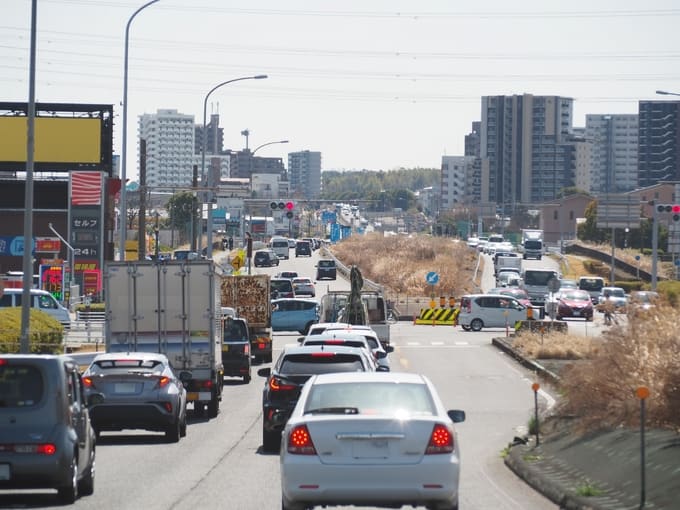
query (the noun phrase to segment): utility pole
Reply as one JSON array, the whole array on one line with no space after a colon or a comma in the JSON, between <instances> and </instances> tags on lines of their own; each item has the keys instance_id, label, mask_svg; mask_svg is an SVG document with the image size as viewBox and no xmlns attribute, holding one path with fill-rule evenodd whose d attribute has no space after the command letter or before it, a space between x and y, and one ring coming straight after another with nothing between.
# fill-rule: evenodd
<instances>
[{"instance_id":1,"label":"utility pole","mask_svg":"<svg viewBox=\"0 0 680 510\"><path fill-rule=\"evenodd\" d=\"M197 251L196 234L198 232L197 217L197 205L196 190L198 187L198 165L193 165L192 187L191 218L191 241L190 245L192 253Z\"/></svg>"},{"instance_id":2,"label":"utility pole","mask_svg":"<svg viewBox=\"0 0 680 510\"><path fill-rule=\"evenodd\" d=\"M144 260L146 257L146 198L147 191L146 172L146 139L140 139L140 173L139 177L140 181L139 192L138 234L138 260Z\"/></svg>"}]
</instances>

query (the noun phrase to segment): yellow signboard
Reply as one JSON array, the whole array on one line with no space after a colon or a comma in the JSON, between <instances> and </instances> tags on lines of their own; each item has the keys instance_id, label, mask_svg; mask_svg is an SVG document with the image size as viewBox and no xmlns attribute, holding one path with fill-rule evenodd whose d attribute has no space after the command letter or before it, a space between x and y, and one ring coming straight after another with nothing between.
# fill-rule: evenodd
<instances>
[{"instance_id":1,"label":"yellow signboard","mask_svg":"<svg viewBox=\"0 0 680 510\"><path fill-rule=\"evenodd\" d=\"M240 255L236 255L231 261L231 264L234 269L234 270L238 271L242 266L243 268L243 259Z\"/></svg>"}]
</instances>

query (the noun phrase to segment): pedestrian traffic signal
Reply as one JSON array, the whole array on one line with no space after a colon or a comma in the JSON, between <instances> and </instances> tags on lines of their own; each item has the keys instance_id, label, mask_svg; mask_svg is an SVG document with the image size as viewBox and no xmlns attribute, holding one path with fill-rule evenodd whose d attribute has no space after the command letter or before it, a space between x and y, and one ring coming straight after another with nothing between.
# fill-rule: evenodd
<instances>
[{"instance_id":1,"label":"pedestrian traffic signal","mask_svg":"<svg viewBox=\"0 0 680 510\"><path fill-rule=\"evenodd\" d=\"M279 202L278 205L278 209L283 210L286 206L287 205L283 202Z\"/></svg>"},{"instance_id":2,"label":"pedestrian traffic signal","mask_svg":"<svg viewBox=\"0 0 680 510\"><path fill-rule=\"evenodd\" d=\"M662 213L672 213L672 217L673 221L680 221L680 204L658 204L657 207L657 212Z\"/></svg>"},{"instance_id":3,"label":"pedestrian traffic signal","mask_svg":"<svg viewBox=\"0 0 680 510\"><path fill-rule=\"evenodd\" d=\"M277 209L278 205L276 202L271 202L270 204L270 208L273 210Z\"/></svg>"},{"instance_id":4,"label":"pedestrian traffic signal","mask_svg":"<svg viewBox=\"0 0 680 510\"><path fill-rule=\"evenodd\" d=\"M290 201L285 204L285 208L289 211L291 211L294 209L295 205L293 202Z\"/></svg>"}]
</instances>

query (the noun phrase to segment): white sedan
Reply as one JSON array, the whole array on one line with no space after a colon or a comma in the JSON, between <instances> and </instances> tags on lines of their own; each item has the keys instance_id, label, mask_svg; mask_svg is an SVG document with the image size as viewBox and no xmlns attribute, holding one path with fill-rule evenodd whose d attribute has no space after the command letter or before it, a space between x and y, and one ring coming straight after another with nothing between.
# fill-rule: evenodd
<instances>
[{"instance_id":1,"label":"white sedan","mask_svg":"<svg viewBox=\"0 0 680 510\"><path fill-rule=\"evenodd\" d=\"M397 507L401 505L424 506L441 510L457 510L460 463L458 444L454 423L465 421L465 411L445 409L433 385L425 376L410 373L374 372L370 373L331 373L312 376L305 385L296 406L283 431L280 455L283 510L300 510L320 505L344 505Z\"/></svg>"}]
</instances>

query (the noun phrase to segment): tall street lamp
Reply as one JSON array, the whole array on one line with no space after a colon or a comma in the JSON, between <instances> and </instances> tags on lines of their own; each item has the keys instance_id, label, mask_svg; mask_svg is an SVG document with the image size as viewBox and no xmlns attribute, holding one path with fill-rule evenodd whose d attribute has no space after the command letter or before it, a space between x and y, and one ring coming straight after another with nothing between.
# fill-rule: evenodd
<instances>
[{"instance_id":1,"label":"tall street lamp","mask_svg":"<svg viewBox=\"0 0 680 510\"><path fill-rule=\"evenodd\" d=\"M205 156L207 148L206 118L207 114L207 104L209 96L215 91L221 87L230 83L246 80L259 79L266 79L268 75L256 75L252 76L244 77L228 80L220 83L213 87L206 95L204 99L203 112L203 139L202 148L201 171L201 177L203 181L207 183L208 191L206 199L208 216L207 217L207 241L206 254L208 259L212 259L212 229L213 225L212 210L212 202L213 196L211 172L209 172L206 180L205 167Z\"/></svg>"},{"instance_id":2,"label":"tall street lamp","mask_svg":"<svg viewBox=\"0 0 680 510\"><path fill-rule=\"evenodd\" d=\"M125 35L124 64L124 77L122 127L122 148L120 206L120 223L119 260L124 261L125 257L126 228L127 216L127 200L126 185L127 175L126 171L127 163L127 123L128 93L128 65L129 43L129 34L130 26L133 20L142 10L159 1L160 0L151 0L136 10L129 19L126 26Z\"/></svg>"},{"instance_id":3,"label":"tall street lamp","mask_svg":"<svg viewBox=\"0 0 680 510\"><path fill-rule=\"evenodd\" d=\"M680 93L676 93L667 91L660 90L656 90L655 93L659 95L667 95L676 96L680 96Z\"/></svg>"},{"instance_id":4,"label":"tall street lamp","mask_svg":"<svg viewBox=\"0 0 680 510\"><path fill-rule=\"evenodd\" d=\"M287 140L281 140L279 141L273 141L262 144L257 147L252 151L250 155L249 166L249 176L251 184L251 192L252 190L252 179L254 163L254 156L257 151L262 148L270 145L277 144L286 144L290 142ZM265 207L265 234L266 236L268 231L267 228L267 222L268 218L267 213L267 209ZM272 215L272 221L273 219L273 213Z\"/></svg>"}]
</instances>

